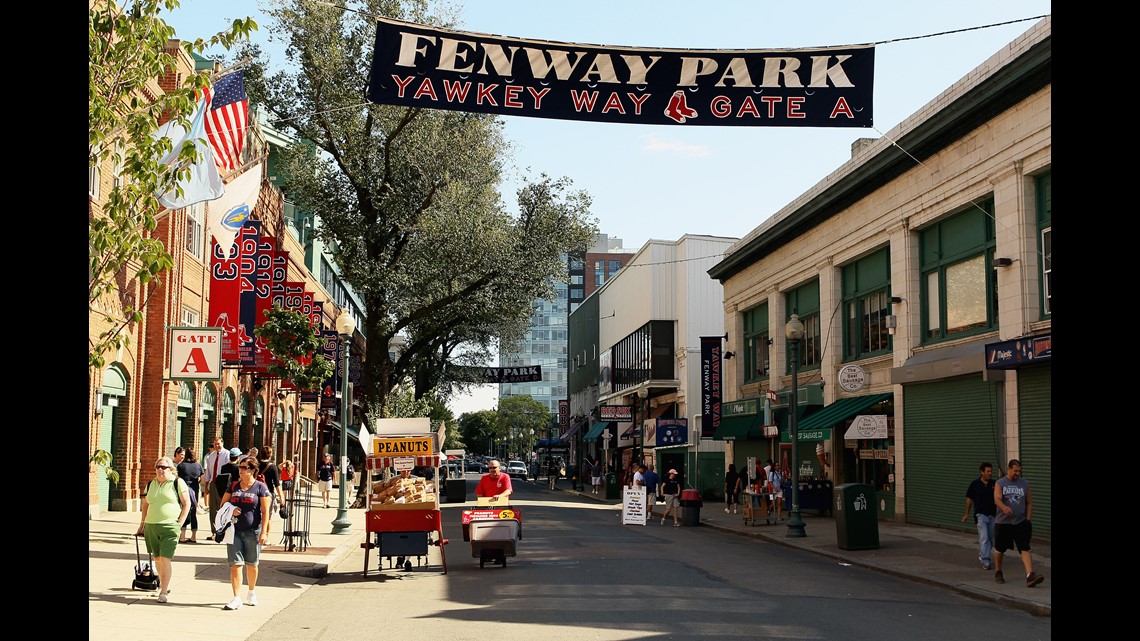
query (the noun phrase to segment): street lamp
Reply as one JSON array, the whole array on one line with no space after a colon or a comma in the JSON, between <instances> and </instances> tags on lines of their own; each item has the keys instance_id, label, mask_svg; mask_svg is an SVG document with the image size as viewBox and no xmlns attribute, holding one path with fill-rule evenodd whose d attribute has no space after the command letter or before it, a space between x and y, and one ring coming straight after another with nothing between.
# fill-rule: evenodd
<instances>
[{"instance_id":1,"label":"street lamp","mask_svg":"<svg viewBox=\"0 0 1140 641\"><path fill-rule=\"evenodd\" d=\"M786 538L806 538L805 525L801 518L798 496L799 492L799 467L797 421L798 400L797 396L798 382L799 344L804 335L804 326L797 314L793 313L785 328L786 337L791 351L792 371L792 383L789 416L792 445L792 508L787 526Z\"/></svg>"},{"instance_id":2,"label":"street lamp","mask_svg":"<svg viewBox=\"0 0 1140 641\"><path fill-rule=\"evenodd\" d=\"M340 456L339 469L340 473L338 510L336 518L332 522L332 534L347 534L351 523L348 518L346 503L347 481L347 426L350 404L349 391L349 355L351 338L356 326L356 322L345 307L336 320L336 331L341 337L342 361L342 375L341 386L342 396L341 415Z\"/></svg>"},{"instance_id":3,"label":"street lamp","mask_svg":"<svg viewBox=\"0 0 1140 641\"><path fill-rule=\"evenodd\" d=\"M637 426L638 445L636 451L637 457L634 465L640 465L643 461L644 433L643 434L645 420L647 417L647 404L648 390L645 386L637 390L637 396L642 401L641 416L641 425Z\"/></svg>"}]
</instances>

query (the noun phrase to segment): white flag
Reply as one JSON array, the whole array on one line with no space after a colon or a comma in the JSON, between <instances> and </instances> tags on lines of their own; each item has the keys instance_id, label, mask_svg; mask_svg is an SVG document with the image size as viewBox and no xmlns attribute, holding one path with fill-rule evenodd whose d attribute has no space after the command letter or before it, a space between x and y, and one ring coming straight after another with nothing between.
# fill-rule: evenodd
<instances>
[{"instance_id":1,"label":"white flag","mask_svg":"<svg viewBox=\"0 0 1140 641\"><path fill-rule=\"evenodd\" d=\"M170 152L160 159L161 163L169 165L180 163L179 155L185 143L196 145L199 161L190 165L190 173L186 178L178 181L177 186L183 188L181 197L176 187L165 193L156 195L161 204L171 210L183 208L200 202L214 200L223 195L224 191L223 181L216 165L213 152L205 136L204 125L205 99L201 99L191 119L191 127L189 132L175 120L168 121L151 135L155 138L167 138L171 140L172 148Z\"/></svg>"},{"instance_id":2,"label":"white flag","mask_svg":"<svg viewBox=\"0 0 1140 641\"><path fill-rule=\"evenodd\" d=\"M221 249L224 256L228 259L233 253L236 236L241 228L250 218L259 194L262 180L262 163L258 163L225 186L225 192L221 197L207 204L207 216L208 226L215 240Z\"/></svg>"},{"instance_id":3,"label":"white flag","mask_svg":"<svg viewBox=\"0 0 1140 641\"><path fill-rule=\"evenodd\" d=\"M372 446L372 437L367 428L367 421L363 416L360 422L360 426L358 440L364 451L367 457L373 455Z\"/></svg>"}]
</instances>

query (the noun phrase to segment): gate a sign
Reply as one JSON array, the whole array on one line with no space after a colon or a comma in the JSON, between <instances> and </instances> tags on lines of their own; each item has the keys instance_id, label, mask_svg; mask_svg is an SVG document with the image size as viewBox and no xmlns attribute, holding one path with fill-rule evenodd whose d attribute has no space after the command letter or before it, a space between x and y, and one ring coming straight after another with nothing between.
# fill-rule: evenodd
<instances>
[{"instance_id":1,"label":"gate a sign","mask_svg":"<svg viewBox=\"0 0 1140 641\"><path fill-rule=\"evenodd\" d=\"M169 361L170 365L169 380L203 380L220 381L222 372L222 341L223 327L174 327L169 329Z\"/></svg>"}]
</instances>

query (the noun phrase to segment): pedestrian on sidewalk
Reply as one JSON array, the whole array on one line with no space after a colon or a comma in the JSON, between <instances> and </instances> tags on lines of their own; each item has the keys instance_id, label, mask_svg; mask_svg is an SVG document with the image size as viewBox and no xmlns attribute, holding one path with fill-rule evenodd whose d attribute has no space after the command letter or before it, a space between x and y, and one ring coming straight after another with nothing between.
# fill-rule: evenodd
<instances>
[{"instance_id":1,"label":"pedestrian on sidewalk","mask_svg":"<svg viewBox=\"0 0 1140 641\"><path fill-rule=\"evenodd\" d=\"M1004 551L1016 547L1020 555L1026 574L1026 587L1034 587L1043 581L1044 577L1033 572L1030 542L1031 538L1032 498L1027 481L1021 477L1022 467L1019 459L1011 459L1008 463L1007 474L996 482L994 492L994 499L998 512L995 519L994 548L995 581L999 583L1005 582L1002 570Z\"/></svg>"},{"instance_id":2,"label":"pedestrian on sidewalk","mask_svg":"<svg viewBox=\"0 0 1140 641\"><path fill-rule=\"evenodd\" d=\"M602 485L602 467L600 459L595 459L590 465L590 477L593 494L598 495Z\"/></svg>"},{"instance_id":3,"label":"pedestrian on sidewalk","mask_svg":"<svg viewBox=\"0 0 1140 641\"><path fill-rule=\"evenodd\" d=\"M321 462L317 465L318 485L323 500L324 508L329 508L330 494L331 490L334 467L332 460L331 454L325 453Z\"/></svg>"},{"instance_id":4,"label":"pedestrian on sidewalk","mask_svg":"<svg viewBox=\"0 0 1140 641\"><path fill-rule=\"evenodd\" d=\"M736 514L739 506L740 488L740 476L734 463L730 463L728 469L725 474L724 479L725 506L724 510L726 514L730 513L730 508L732 514Z\"/></svg>"},{"instance_id":5,"label":"pedestrian on sidewalk","mask_svg":"<svg viewBox=\"0 0 1140 641\"><path fill-rule=\"evenodd\" d=\"M656 472L652 463L642 468L643 479L646 489L646 506L647 514L651 514L659 492L659 486L661 482L660 476Z\"/></svg>"},{"instance_id":6,"label":"pedestrian on sidewalk","mask_svg":"<svg viewBox=\"0 0 1140 641\"><path fill-rule=\"evenodd\" d=\"M201 493L200 480L204 474L203 467L198 461L195 453L192 448L177 448L182 450L182 460L176 462L177 475L188 486L191 508L187 520L183 521L180 536L180 542L197 543L198 517L197 500ZM190 527L190 539L185 536L187 527Z\"/></svg>"},{"instance_id":7,"label":"pedestrian on sidewalk","mask_svg":"<svg viewBox=\"0 0 1140 641\"><path fill-rule=\"evenodd\" d=\"M155 477L147 485L144 491L140 523L135 536L144 536L147 550L154 558L155 570L159 578L158 603L167 603L172 573L172 562L178 542L181 526L190 510L188 487L185 483L180 483L174 463L170 457L161 457L155 463Z\"/></svg>"},{"instance_id":8,"label":"pedestrian on sidewalk","mask_svg":"<svg viewBox=\"0 0 1140 641\"><path fill-rule=\"evenodd\" d=\"M204 465L205 471L204 477L205 483L205 496L209 510L211 534L215 534L214 523L221 498L229 485L225 483L218 483L217 477L223 466L230 462L230 452L224 448L222 437L216 437L213 442L213 449L206 456Z\"/></svg>"},{"instance_id":9,"label":"pedestrian on sidewalk","mask_svg":"<svg viewBox=\"0 0 1140 641\"><path fill-rule=\"evenodd\" d=\"M973 480L966 491L965 512L962 518L964 524L969 515L972 506L974 510L974 520L978 534L979 548L979 561L984 571L993 569L991 554L994 538L994 524L996 513L996 505L994 499L994 491L995 483L992 477L992 464L988 462L982 462L979 466L980 477Z\"/></svg>"},{"instance_id":10,"label":"pedestrian on sidewalk","mask_svg":"<svg viewBox=\"0 0 1140 641\"><path fill-rule=\"evenodd\" d=\"M665 499L665 509L660 524L664 525L667 518L672 511L674 527L679 527L679 504L680 484L678 480L678 472L674 469L670 469L666 479L662 485L662 489Z\"/></svg>"},{"instance_id":11,"label":"pedestrian on sidewalk","mask_svg":"<svg viewBox=\"0 0 1140 641\"><path fill-rule=\"evenodd\" d=\"M246 603L251 606L259 605L255 592L258 575L259 558L262 547L267 544L269 524L270 492L267 486L256 478L259 468L256 458L247 457L238 464L239 479L223 497L222 501L234 505L233 514L236 519L233 524L232 542L227 543L227 555L230 566L230 580L233 598L223 609L234 610L241 608L243 604L239 595L242 582L242 570L244 566L248 590Z\"/></svg>"},{"instance_id":12,"label":"pedestrian on sidewalk","mask_svg":"<svg viewBox=\"0 0 1140 641\"><path fill-rule=\"evenodd\" d=\"M782 520L783 496L783 477L778 468L773 465L770 470L768 480L770 484L770 495L775 508L776 516L775 523L779 524Z\"/></svg>"}]
</instances>

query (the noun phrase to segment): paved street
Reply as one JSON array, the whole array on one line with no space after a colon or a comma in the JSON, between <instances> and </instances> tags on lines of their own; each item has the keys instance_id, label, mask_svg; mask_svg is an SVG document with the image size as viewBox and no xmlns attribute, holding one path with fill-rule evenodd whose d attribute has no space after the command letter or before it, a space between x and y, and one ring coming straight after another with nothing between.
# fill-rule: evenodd
<instances>
[{"instance_id":1,"label":"paved street","mask_svg":"<svg viewBox=\"0 0 1140 641\"><path fill-rule=\"evenodd\" d=\"M313 508L310 546L305 552L285 552L279 543L280 519L274 525L273 545L264 553L258 589L260 605L228 613L221 608L231 598L224 545L209 543L180 545L176 554L170 604L157 604L154 594L130 590L135 554L133 533L138 524L138 513L105 513L98 519L89 521L89 639L100 641L152 640L157 629L168 629L171 609L194 630L201 623L222 639L248 639L325 577L331 567L338 570L324 582L360 582L360 589L368 590L371 582L405 581L442 573L417 569L407 579L391 570L364 579L355 568L363 539L364 511L350 510L352 526L350 535L328 534L336 509ZM696 546L706 541L723 541L722 532L749 539L802 549L820 557L867 568L984 601L991 601L1038 616L1051 616L1051 546L1040 544L1034 549L1035 569L1046 577L1044 584L1027 589L1022 581L1011 579L1019 574L1020 562L1007 554L1007 584L994 584L992 574L978 569L972 534L879 522L880 549L852 551L837 548L835 519L805 514L807 538L786 539L784 525L745 525L740 515L726 515L720 505L706 505L701 512L701 526L676 530ZM451 541L446 549L450 571L444 583L460 580L460 574L485 580L490 572L510 572L510 564L532 563L534 558L550 559L548 552L526 537L526 521L518 558L508 559L508 568L489 568L479 575L478 561L470 557L469 544L463 542L457 527L460 504L443 504L445 529ZM528 495L588 505L611 512L616 521L621 505L592 495L573 492L564 481L554 493L536 487L525 490ZM510 581L510 575L489 574L494 582ZM428 562L438 564L438 550L432 547ZM478 476L469 475L469 487ZM668 529L650 524L644 528Z\"/></svg>"}]
</instances>

